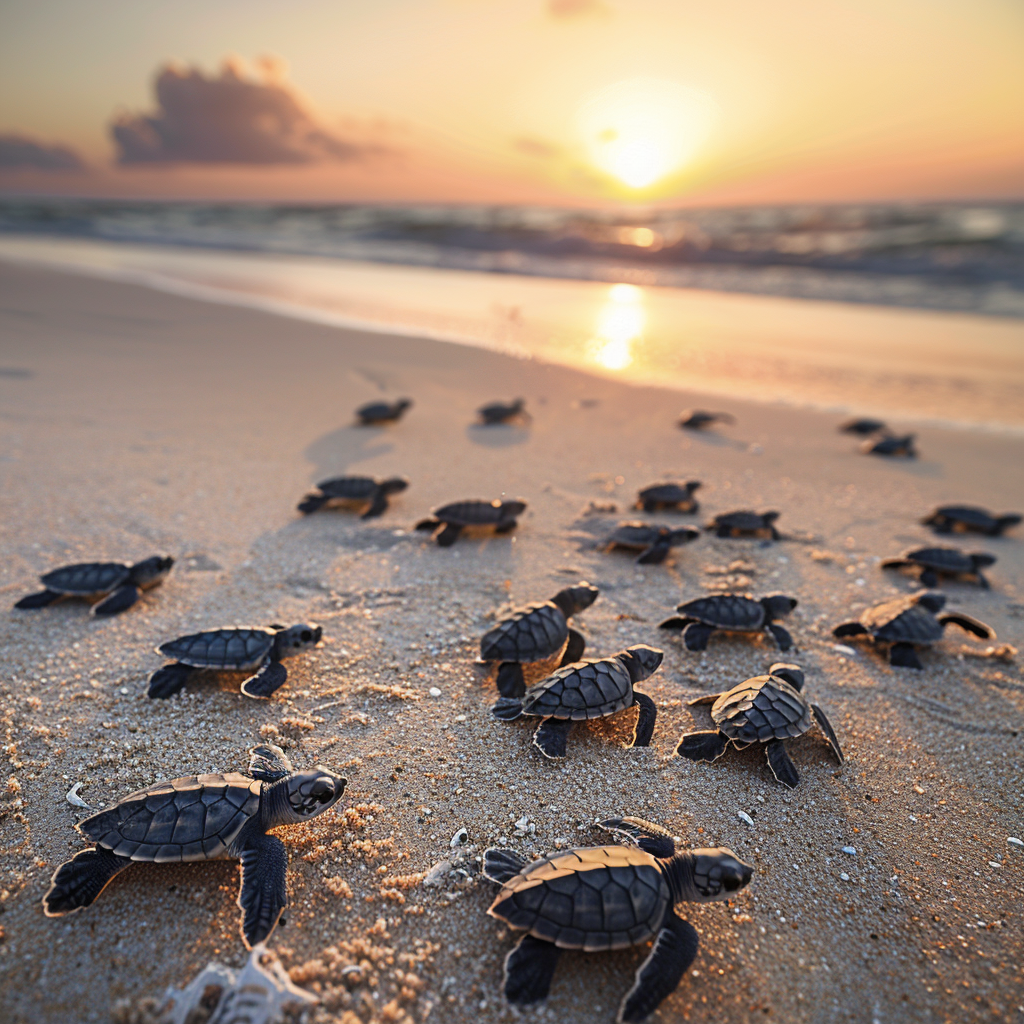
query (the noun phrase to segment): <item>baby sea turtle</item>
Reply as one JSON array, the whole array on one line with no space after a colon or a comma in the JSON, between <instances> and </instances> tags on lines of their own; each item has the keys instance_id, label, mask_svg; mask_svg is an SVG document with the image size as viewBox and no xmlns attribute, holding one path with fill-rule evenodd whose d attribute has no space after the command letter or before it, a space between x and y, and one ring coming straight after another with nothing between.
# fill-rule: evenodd
<instances>
[{"instance_id":1,"label":"baby sea turtle","mask_svg":"<svg viewBox=\"0 0 1024 1024\"><path fill-rule=\"evenodd\" d=\"M927 547L908 551L898 558L888 559L881 563L881 568L894 568L917 567L921 569L919 578L926 587L938 586L941 576L972 576L982 588L989 589L989 583L980 570L995 563L996 557L985 552L965 553L954 547Z\"/></svg>"},{"instance_id":2,"label":"baby sea turtle","mask_svg":"<svg viewBox=\"0 0 1024 1024\"><path fill-rule=\"evenodd\" d=\"M915 650L915 646L928 646L942 638L944 627L952 623L983 639L995 639L995 632L989 626L963 613L950 613L939 615L946 603L946 595L928 591L908 596L896 598L874 606L863 612L858 621L841 624L832 631L836 638L866 636L875 643L890 645L889 660L891 665L919 669L924 668Z\"/></svg>"},{"instance_id":3,"label":"baby sea turtle","mask_svg":"<svg viewBox=\"0 0 1024 1024\"><path fill-rule=\"evenodd\" d=\"M755 537L767 537L773 540L783 539L773 524L781 514L777 511L767 511L760 514L746 509L717 515L704 529L713 531L718 538Z\"/></svg>"},{"instance_id":4,"label":"baby sea turtle","mask_svg":"<svg viewBox=\"0 0 1024 1024\"><path fill-rule=\"evenodd\" d=\"M755 633L764 630L770 634L781 651L788 651L792 645L792 638L789 632L773 620L789 614L797 605L797 600L782 594L772 594L757 600L750 595L730 594L714 594L679 604L676 609L681 615L670 617L658 625L663 629L683 629L682 640L689 651L701 651L707 648L709 638L714 631Z\"/></svg>"},{"instance_id":5,"label":"baby sea turtle","mask_svg":"<svg viewBox=\"0 0 1024 1024\"><path fill-rule=\"evenodd\" d=\"M694 492L701 487L701 481L688 481L684 483L669 482L651 485L639 491L635 507L646 512L672 511L686 513L696 513L700 507L693 496Z\"/></svg>"},{"instance_id":6,"label":"baby sea turtle","mask_svg":"<svg viewBox=\"0 0 1024 1024\"><path fill-rule=\"evenodd\" d=\"M661 525L654 525L639 521L621 522L603 543L603 550L609 552L618 548L641 552L636 560L637 564L660 564L668 556L670 549L696 540L700 535L700 531L690 526L681 527L674 529Z\"/></svg>"},{"instance_id":7,"label":"baby sea turtle","mask_svg":"<svg viewBox=\"0 0 1024 1024\"><path fill-rule=\"evenodd\" d=\"M297 507L300 512L309 514L325 507L337 506L363 508L361 518L366 519L378 516L387 510L389 496L404 491L408 486L408 480L402 477L382 479L362 476L341 476L322 481L316 485L318 491L307 494Z\"/></svg>"},{"instance_id":8,"label":"baby sea turtle","mask_svg":"<svg viewBox=\"0 0 1024 1024\"><path fill-rule=\"evenodd\" d=\"M278 826L307 822L335 805L344 792L347 780L322 766L303 772L296 771L279 747L266 745L252 748L247 775L236 772L199 775L158 782L77 823L76 829L97 846L83 851L57 869L43 901L45 914L54 918L90 906L114 877L134 862L187 862L227 858L241 859L241 883L237 904L242 909L241 932L247 947L267 940L287 904L286 885L287 851L280 839L266 832Z\"/></svg>"},{"instance_id":9,"label":"baby sea turtle","mask_svg":"<svg viewBox=\"0 0 1024 1024\"><path fill-rule=\"evenodd\" d=\"M498 534L509 533L517 527L517 518L527 508L527 502L520 500L506 501L496 500L492 501L478 500L469 500L451 503L434 510L432 516L419 522L414 529L419 531L428 530L434 531L434 538L439 546L445 547L453 545L465 529L484 530Z\"/></svg>"},{"instance_id":10,"label":"baby sea turtle","mask_svg":"<svg viewBox=\"0 0 1024 1024\"><path fill-rule=\"evenodd\" d=\"M889 434L885 434L876 438L869 438L863 442L860 449L862 453L891 457L917 458L918 453L914 446L915 434L911 434L900 436Z\"/></svg>"},{"instance_id":11,"label":"baby sea turtle","mask_svg":"<svg viewBox=\"0 0 1024 1024\"><path fill-rule=\"evenodd\" d=\"M169 573L174 563L173 557L156 555L131 565L117 562L101 562L74 564L53 570L39 577L46 589L20 599L15 605L15 609L35 609L45 607L63 597L92 598L108 595L105 599L94 605L91 612L96 615L112 615L125 611L138 601L142 591L160 584Z\"/></svg>"},{"instance_id":12,"label":"baby sea turtle","mask_svg":"<svg viewBox=\"0 0 1024 1024\"><path fill-rule=\"evenodd\" d=\"M525 409L525 400L520 397L509 403L498 401L486 404L476 411L483 425L495 425L507 423L515 419L530 419L529 415Z\"/></svg>"},{"instance_id":13,"label":"baby sea turtle","mask_svg":"<svg viewBox=\"0 0 1024 1024\"><path fill-rule=\"evenodd\" d=\"M194 669L253 672L241 685L241 692L248 697L268 698L287 680L287 670L280 660L316 646L322 638L322 627L312 624L300 624L290 627L272 623L269 627L238 627L218 629L184 636L160 645L156 651L177 660L153 673L149 681L148 696L152 698L167 698L180 691Z\"/></svg>"},{"instance_id":14,"label":"baby sea turtle","mask_svg":"<svg viewBox=\"0 0 1024 1024\"><path fill-rule=\"evenodd\" d=\"M1022 521L1022 515L1013 513L997 516L983 508L971 506L941 506L921 521L926 525L931 526L936 533L945 534L955 532L976 532L991 536L1001 536L1005 530L1017 525Z\"/></svg>"},{"instance_id":15,"label":"baby sea turtle","mask_svg":"<svg viewBox=\"0 0 1024 1024\"><path fill-rule=\"evenodd\" d=\"M560 665L567 665L580 660L585 649L585 640L581 634L568 626L567 620L592 605L599 594L598 588L584 581L573 587L565 588L548 601L530 603L515 609L484 635L481 641L481 661L498 664L496 683L500 694L505 697L522 697L527 686L546 677Z\"/></svg>"},{"instance_id":16,"label":"baby sea turtle","mask_svg":"<svg viewBox=\"0 0 1024 1024\"><path fill-rule=\"evenodd\" d=\"M712 704L711 715L718 730L684 733L676 753L696 762L712 762L724 754L732 742L739 750L754 743L763 743L769 765L776 779L790 789L799 783L799 775L785 749L785 740L801 735L810 729L813 720L824 734L839 764L843 764L844 758L835 732L821 708L807 702L801 693L805 675L798 665L779 663L771 666L767 675L751 678L723 693L706 695L689 702L690 706Z\"/></svg>"},{"instance_id":17,"label":"baby sea turtle","mask_svg":"<svg viewBox=\"0 0 1024 1024\"><path fill-rule=\"evenodd\" d=\"M522 698L502 697L492 708L492 714L501 720L512 721L523 715L542 718L532 741L547 758L564 758L566 751L566 741L573 722L610 716L635 705L639 710L632 746L645 747L649 745L656 721L656 706L649 696L634 690L634 685L652 675L662 663L664 652L640 643L605 659L587 659L564 667L528 689Z\"/></svg>"},{"instance_id":18,"label":"baby sea turtle","mask_svg":"<svg viewBox=\"0 0 1024 1024\"><path fill-rule=\"evenodd\" d=\"M704 903L732 898L750 882L754 870L726 847L677 851L674 838L662 827L631 816L600 821L601 828L631 842L630 846L613 845L556 851L531 862L512 850L492 847L484 852L483 875L502 887L487 913L525 934L504 960L504 994L510 1004L522 1007L546 999L562 948L594 952L622 949L654 939L652 950L636 972L635 982L622 1001L616 1020L630 1024L645 1020L677 987L696 956L700 938L693 926L675 915L674 906L682 902Z\"/></svg>"},{"instance_id":19,"label":"baby sea turtle","mask_svg":"<svg viewBox=\"0 0 1024 1024\"><path fill-rule=\"evenodd\" d=\"M373 425L398 421L412 404L412 399L402 398L391 403L379 401L365 404L356 410L356 416L361 425Z\"/></svg>"},{"instance_id":20,"label":"baby sea turtle","mask_svg":"<svg viewBox=\"0 0 1024 1024\"><path fill-rule=\"evenodd\" d=\"M887 430L887 426L884 422L877 419L865 417L860 417L845 421L837 428L841 432L850 433L865 436L882 432Z\"/></svg>"},{"instance_id":21,"label":"baby sea turtle","mask_svg":"<svg viewBox=\"0 0 1024 1024\"><path fill-rule=\"evenodd\" d=\"M681 428L698 430L703 429L716 423L735 424L736 420L732 415L724 412L711 412L704 410L694 410L688 409L681 412L678 424Z\"/></svg>"}]
</instances>

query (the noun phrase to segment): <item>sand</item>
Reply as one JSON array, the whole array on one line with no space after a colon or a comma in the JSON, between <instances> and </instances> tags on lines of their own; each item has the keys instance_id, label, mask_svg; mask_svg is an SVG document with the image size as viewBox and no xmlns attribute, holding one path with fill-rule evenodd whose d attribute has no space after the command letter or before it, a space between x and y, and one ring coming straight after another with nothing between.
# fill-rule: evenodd
<instances>
[{"instance_id":1,"label":"sand","mask_svg":"<svg viewBox=\"0 0 1024 1024\"><path fill-rule=\"evenodd\" d=\"M1011 434L921 427L917 463L862 457L829 415L732 400L737 427L689 436L672 426L679 409L707 399L445 343L340 330L101 281L7 266L0 269L0 474L3 602L34 589L38 573L70 561L173 553L180 561L168 581L115 621L94 621L79 603L1 616L5 778L0 778L0 1018L14 1022L133 1020L140 1001L186 982L212 959L241 966L235 863L134 867L117 878L91 909L64 919L45 919L39 904L55 866L82 847L65 794L75 782L93 807L165 777L245 767L247 748L267 737L283 744L297 765L324 762L350 779L343 810L279 833L291 854L288 921L271 940L296 980L329 996L315 1020L507 1021L500 967L513 937L486 913L493 887L475 876L475 856L500 840L527 854L603 841L594 819L627 812L662 822L690 845L728 845L757 868L754 884L736 900L687 911L703 940L694 968L652 1021L984 1021L1016 1019L1024 1002L1021 895L1024 851L1006 840L1022 834L1024 687L1020 665L972 655L987 647L951 628L920 673L892 669L866 649L837 650L829 629L874 601L915 589L911 579L880 571L876 560L931 538L916 520L940 501L971 500L1004 512L1023 504L1024 441ZM508 603L540 599L581 578L598 584L602 596L580 619L592 655L647 641L667 651L663 667L643 688L658 702L659 722L649 750L623 750L613 730L576 729L565 764L546 764L530 746L530 729L488 716L496 691L472 666L479 636ZM790 744L803 781L792 793L775 784L758 751L734 752L711 767L671 756L681 732L707 721L684 702L761 672L778 657L766 643L719 639L697 656L655 627L677 601L725 586L792 593L801 603L789 620L811 696L827 710L847 753L840 769L814 732ZM289 663L289 683L266 703L240 697L237 676L207 676L167 703L145 698L156 643L203 627L312 619L324 625L324 646ZM776 507L794 540L769 546L705 537L676 553L673 565L643 568L594 546L644 485L666 474L703 480L701 516L738 507ZM645 949L606 955L564 955L547 1005L526 1018L557 1022L611 1021ZM950 604L992 624L1001 642L1023 646L1024 549L1021 531L965 545L997 554L990 591L950 584ZM436 503L506 494L530 501L516 535L439 549L409 528ZM341 512L299 518L293 506L313 481L339 472L404 473L413 483L383 518L366 525ZM469 425L483 400L523 394L535 418L529 428L489 431ZM417 403L400 425L382 430L349 426L357 403L403 393ZM464 826L463 873L426 888L416 876L452 855L448 841ZM342 984L341 968L363 960L365 973Z\"/></svg>"}]
</instances>

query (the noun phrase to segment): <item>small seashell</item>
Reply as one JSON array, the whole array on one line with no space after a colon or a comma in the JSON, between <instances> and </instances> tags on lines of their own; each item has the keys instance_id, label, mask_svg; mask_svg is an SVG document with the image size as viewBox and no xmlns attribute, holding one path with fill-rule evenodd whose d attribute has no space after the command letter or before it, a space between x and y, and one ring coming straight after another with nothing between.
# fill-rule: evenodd
<instances>
[{"instance_id":1,"label":"small seashell","mask_svg":"<svg viewBox=\"0 0 1024 1024\"><path fill-rule=\"evenodd\" d=\"M851 656L856 655L857 651L849 646L840 644L833 644L832 649L837 652L844 655Z\"/></svg>"},{"instance_id":2,"label":"small seashell","mask_svg":"<svg viewBox=\"0 0 1024 1024\"><path fill-rule=\"evenodd\" d=\"M737 815L740 820L744 822L748 825L752 827L754 824L754 820L745 812L741 810L737 812Z\"/></svg>"},{"instance_id":3,"label":"small seashell","mask_svg":"<svg viewBox=\"0 0 1024 1024\"><path fill-rule=\"evenodd\" d=\"M840 875L840 879L844 881L848 881L850 880L850 876L849 875L845 873L841 873Z\"/></svg>"},{"instance_id":4,"label":"small seashell","mask_svg":"<svg viewBox=\"0 0 1024 1024\"><path fill-rule=\"evenodd\" d=\"M465 827L461 827L452 837L450 841L450 848L454 849L464 844L468 841L468 832Z\"/></svg>"},{"instance_id":5,"label":"small seashell","mask_svg":"<svg viewBox=\"0 0 1024 1024\"><path fill-rule=\"evenodd\" d=\"M439 688L435 687L430 687L428 692L431 697L436 698L441 696L442 692Z\"/></svg>"},{"instance_id":6,"label":"small seashell","mask_svg":"<svg viewBox=\"0 0 1024 1024\"><path fill-rule=\"evenodd\" d=\"M1019 838L1012 836L1007 837L1007 842L1012 845L1020 847L1024 847L1024 842Z\"/></svg>"},{"instance_id":7,"label":"small seashell","mask_svg":"<svg viewBox=\"0 0 1024 1024\"><path fill-rule=\"evenodd\" d=\"M93 809L78 795L78 791L82 786L83 782L76 782L66 794L65 798L67 802L73 806L84 809Z\"/></svg>"},{"instance_id":8,"label":"small seashell","mask_svg":"<svg viewBox=\"0 0 1024 1024\"><path fill-rule=\"evenodd\" d=\"M422 884L425 887L439 887L447 877L453 866L449 860L443 860L432 866L424 878Z\"/></svg>"},{"instance_id":9,"label":"small seashell","mask_svg":"<svg viewBox=\"0 0 1024 1024\"><path fill-rule=\"evenodd\" d=\"M528 817L524 815L514 823L517 829L525 831L529 825L529 821Z\"/></svg>"},{"instance_id":10,"label":"small seashell","mask_svg":"<svg viewBox=\"0 0 1024 1024\"><path fill-rule=\"evenodd\" d=\"M842 846L842 852L846 854L852 856L856 856L857 852L856 848L852 846Z\"/></svg>"}]
</instances>

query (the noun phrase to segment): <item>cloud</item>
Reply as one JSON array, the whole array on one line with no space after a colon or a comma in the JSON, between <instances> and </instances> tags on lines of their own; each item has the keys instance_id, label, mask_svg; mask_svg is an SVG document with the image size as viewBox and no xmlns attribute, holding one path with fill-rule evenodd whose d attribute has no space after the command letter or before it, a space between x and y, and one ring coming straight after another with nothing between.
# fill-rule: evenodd
<instances>
[{"instance_id":1,"label":"cloud","mask_svg":"<svg viewBox=\"0 0 1024 1024\"><path fill-rule=\"evenodd\" d=\"M286 82L284 63L274 58L262 58L256 63L264 78L260 82L246 77L239 61L226 60L219 74L207 76L199 69L166 65L158 72L155 82L157 110L154 114L123 114L111 124L111 132L118 149L118 162L123 165L165 163L273 165L306 164L325 160L356 161L385 150L377 143L342 139L322 128L305 109Z\"/></svg>"},{"instance_id":2,"label":"cloud","mask_svg":"<svg viewBox=\"0 0 1024 1024\"><path fill-rule=\"evenodd\" d=\"M551 159L560 155L561 149L557 146L540 138L523 136L512 140L512 147L524 155L541 159Z\"/></svg>"},{"instance_id":3,"label":"cloud","mask_svg":"<svg viewBox=\"0 0 1024 1024\"><path fill-rule=\"evenodd\" d=\"M605 4L600 0L547 0L547 11L549 16L555 19L567 19L595 15L603 15L609 13Z\"/></svg>"},{"instance_id":4,"label":"cloud","mask_svg":"<svg viewBox=\"0 0 1024 1024\"><path fill-rule=\"evenodd\" d=\"M86 164L76 152L68 147L60 145L47 145L20 134L0 134L0 170L30 170L83 172L86 168Z\"/></svg>"}]
</instances>

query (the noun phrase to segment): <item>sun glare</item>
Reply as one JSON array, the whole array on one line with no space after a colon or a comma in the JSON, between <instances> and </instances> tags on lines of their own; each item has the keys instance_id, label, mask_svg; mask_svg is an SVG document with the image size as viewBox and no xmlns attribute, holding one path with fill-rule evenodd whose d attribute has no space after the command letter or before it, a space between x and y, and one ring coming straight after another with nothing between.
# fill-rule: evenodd
<instances>
[{"instance_id":1,"label":"sun glare","mask_svg":"<svg viewBox=\"0 0 1024 1024\"><path fill-rule=\"evenodd\" d=\"M627 284L616 284L609 289L607 302L599 313L595 335L590 342L590 355L594 362L608 370L622 370L633 361L633 345L642 335L645 324L645 313L642 303L643 293L640 288Z\"/></svg>"},{"instance_id":2,"label":"sun glare","mask_svg":"<svg viewBox=\"0 0 1024 1024\"><path fill-rule=\"evenodd\" d=\"M580 108L579 123L589 156L594 165L633 189L643 189L681 168L692 159L709 132L715 112L713 101L707 94L672 81L650 78L618 81L594 95Z\"/></svg>"}]
</instances>

